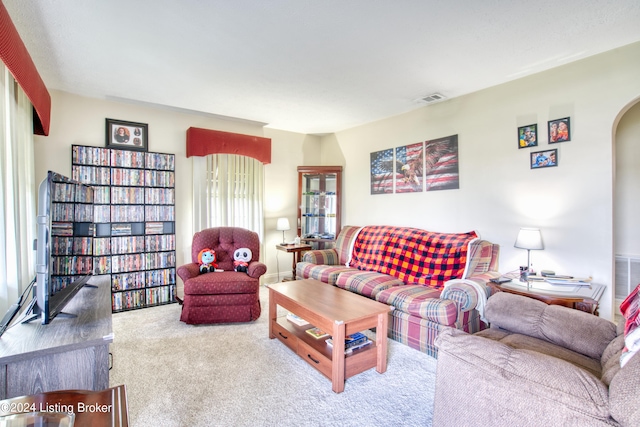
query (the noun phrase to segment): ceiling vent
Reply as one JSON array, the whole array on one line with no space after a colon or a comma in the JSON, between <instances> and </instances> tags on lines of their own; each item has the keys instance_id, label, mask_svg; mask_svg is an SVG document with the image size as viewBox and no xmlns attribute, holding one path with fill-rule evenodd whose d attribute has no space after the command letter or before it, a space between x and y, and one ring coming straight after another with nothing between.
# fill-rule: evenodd
<instances>
[{"instance_id":1,"label":"ceiling vent","mask_svg":"<svg viewBox=\"0 0 640 427\"><path fill-rule=\"evenodd\" d=\"M427 103L432 103L440 101L445 99L447 98L443 95L438 93L435 93L420 99L424 102Z\"/></svg>"}]
</instances>

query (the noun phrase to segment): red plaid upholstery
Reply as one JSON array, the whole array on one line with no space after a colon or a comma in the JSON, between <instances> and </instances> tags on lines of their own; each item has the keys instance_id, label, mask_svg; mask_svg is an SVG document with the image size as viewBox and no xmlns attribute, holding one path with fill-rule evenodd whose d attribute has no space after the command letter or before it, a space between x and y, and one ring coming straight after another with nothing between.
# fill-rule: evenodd
<instances>
[{"instance_id":1,"label":"red plaid upholstery","mask_svg":"<svg viewBox=\"0 0 640 427\"><path fill-rule=\"evenodd\" d=\"M378 293L393 286L397 287L405 285L404 283L390 276L374 272L365 272L353 269L353 270L342 272L338 275L335 285L343 289L374 299Z\"/></svg>"},{"instance_id":2,"label":"red plaid upholstery","mask_svg":"<svg viewBox=\"0 0 640 427\"><path fill-rule=\"evenodd\" d=\"M349 260L351 246L353 238L357 234L361 227L357 226L344 226L336 239L335 249L338 254L339 258L339 264L346 265Z\"/></svg>"},{"instance_id":3,"label":"red plaid upholstery","mask_svg":"<svg viewBox=\"0 0 640 427\"><path fill-rule=\"evenodd\" d=\"M355 242L350 266L362 270L374 271L391 275L408 284L418 284L425 285L438 289L442 288L447 280L462 277L467 261L467 252L469 243L478 237L475 232L463 233L437 233L414 228L387 226L366 226L358 235Z\"/></svg>"}]
</instances>

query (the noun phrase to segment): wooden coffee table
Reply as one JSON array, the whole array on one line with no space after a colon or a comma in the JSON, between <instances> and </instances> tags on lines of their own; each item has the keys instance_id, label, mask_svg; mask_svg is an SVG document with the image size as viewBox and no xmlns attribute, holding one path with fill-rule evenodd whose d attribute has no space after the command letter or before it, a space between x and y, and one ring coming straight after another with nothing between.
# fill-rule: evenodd
<instances>
[{"instance_id":1,"label":"wooden coffee table","mask_svg":"<svg viewBox=\"0 0 640 427\"><path fill-rule=\"evenodd\" d=\"M273 284L269 285L269 338L277 338L332 381L332 390L337 393L344 391L345 380L368 369L375 367L377 372L385 373L387 365L387 335L389 306L313 279L300 280ZM348 355L344 355L344 346L345 336L376 327L375 342ZM307 320L311 324L303 327L295 325L284 317L277 318L277 305ZM326 338L316 339L304 331L314 325L331 335L334 344L330 347L326 342Z\"/></svg>"}]
</instances>

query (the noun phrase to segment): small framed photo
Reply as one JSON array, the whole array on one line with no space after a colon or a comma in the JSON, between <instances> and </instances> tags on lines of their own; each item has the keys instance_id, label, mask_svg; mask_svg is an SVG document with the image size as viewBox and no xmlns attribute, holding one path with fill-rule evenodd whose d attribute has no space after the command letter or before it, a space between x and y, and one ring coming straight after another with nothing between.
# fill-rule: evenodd
<instances>
[{"instance_id":1,"label":"small framed photo","mask_svg":"<svg viewBox=\"0 0 640 427\"><path fill-rule=\"evenodd\" d=\"M537 138L537 124L530 124L532 125L523 126L518 128L518 147L521 148L533 147L538 145Z\"/></svg>"},{"instance_id":2,"label":"small framed photo","mask_svg":"<svg viewBox=\"0 0 640 427\"><path fill-rule=\"evenodd\" d=\"M570 117L548 121L548 138L549 143L556 143L563 142L571 140L570 127Z\"/></svg>"},{"instance_id":3,"label":"small framed photo","mask_svg":"<svg viewBox=\"0 0 640 427\"><path fill-rule=\"evenodd\" d=\"M557 166L558 162L557 157L557 149L548 150L535 152L530 153L530 157L531 161L530 165L531 169L537 169L555 166Z\"/></svg>"},{"instance_id":4,"label":"small framed photo","mask_svg":"<svg viewBox=\"0 0 640 427\"><path fill-rule=\"evenodd\" d=\"M112 148L139 151L148 151L148 125L143 123L137 123L106 118L106 148Z\"/></svg>"}]
</instances>

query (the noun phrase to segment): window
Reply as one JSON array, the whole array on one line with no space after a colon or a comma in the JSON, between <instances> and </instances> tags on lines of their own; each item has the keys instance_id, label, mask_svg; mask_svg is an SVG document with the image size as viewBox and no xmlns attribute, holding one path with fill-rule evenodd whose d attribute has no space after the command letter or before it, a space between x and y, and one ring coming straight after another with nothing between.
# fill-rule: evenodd
<instances>
[{"instance_id":1,"label":"window","mask_svg":"<svg viewBox=\"0 0 640 427\"><path fill-rule=\"evenodd\" d=\"M0 197L0 313L4 313L16 300L32 279L35 273L33 242L35 235L35 190L32 105L4 65L0 63Z\"/></svg>"},{"instance_id":2,"label":"window","mask_svg":"<svg viewBox=\"0 0 640 427\"><path fill-rule=\"evenodd\" d=\"M194 157L194 204L196 205L194 219L194 227L198 230L211 227L224 226L242 227L257 232L261 242L263 241L264 169L262 162L250 157L228 154L213 154L205 157Z\"/></svg>"}]
</instances>

